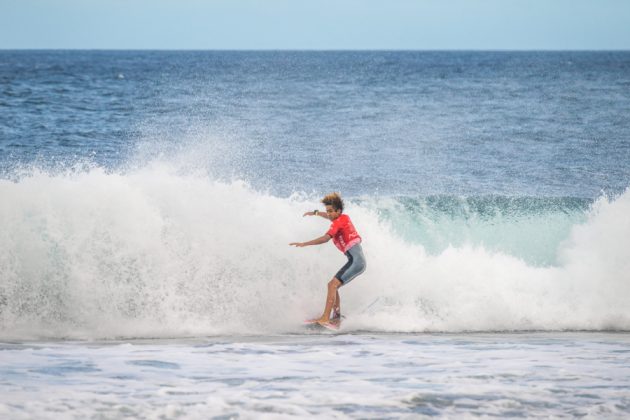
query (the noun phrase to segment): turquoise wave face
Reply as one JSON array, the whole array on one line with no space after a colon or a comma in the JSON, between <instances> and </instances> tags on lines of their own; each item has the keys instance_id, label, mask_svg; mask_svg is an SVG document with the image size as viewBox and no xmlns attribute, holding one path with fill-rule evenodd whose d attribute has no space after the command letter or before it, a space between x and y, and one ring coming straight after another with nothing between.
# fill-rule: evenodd
<instances>
[{"instance_id":1,"label":"turquoise wave face","mask_svg":"<svg viewBox=\"0 0 630 420\"><path fill-rule=\"evenodd\" d=\"M449 247L480 246L490 251L509 254L522 259L530 265L541 266L549 266L557 264L557 252L561 243L567 239L573 226L585 222L593 200L589 199L569 197L553 198L490 196L465 197L437 195L420 198L402 197L379 199L359 200L361 205L369 207L378 214L379 218L390 225L393 232L408 242L422 245L429 254L437 255Z\"/></svg>"}]
</instances>

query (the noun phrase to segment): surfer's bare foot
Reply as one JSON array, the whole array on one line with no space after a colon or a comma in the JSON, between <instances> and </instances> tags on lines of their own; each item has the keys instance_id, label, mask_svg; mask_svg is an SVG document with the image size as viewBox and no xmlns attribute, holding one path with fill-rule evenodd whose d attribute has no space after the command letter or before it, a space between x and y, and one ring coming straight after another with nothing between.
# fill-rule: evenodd
<instances>
[{"instance_id":1,"label":"surfer's bare foot","mask_svg":"<svg viewBox=\"0 0 630 420\"><path fill-rule=\"evenodd\" d=\"M318 319L317 320L316 322L321 325L325 324L329 324L330 323L330 319L328 318L322 317Z\"/></svg>"}]
</instances>

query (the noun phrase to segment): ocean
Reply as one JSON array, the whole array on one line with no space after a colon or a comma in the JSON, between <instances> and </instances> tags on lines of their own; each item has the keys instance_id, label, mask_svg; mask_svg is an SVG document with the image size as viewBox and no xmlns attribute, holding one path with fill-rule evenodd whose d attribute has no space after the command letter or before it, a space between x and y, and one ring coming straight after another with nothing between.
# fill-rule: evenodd
<instances>
[{"instance_id":1,"label":"ocean","mask_svg":"<svg viewBox=\"0 0 630 420\"><path fill-rule=\"evenodd\" d=\"M0 416L8 418L305 418L540 417L625 418L630 410L630 52L196 51L4 51L0 51ZM319 237L329 228L325 219L301 217L331 191L340 191L361 238L369 269L340 291L344 321L336 333L306 330L301 321L321 313L327 283L346 260L331 244L295 249L287 244Z\"/></svg>"}]
</instances>

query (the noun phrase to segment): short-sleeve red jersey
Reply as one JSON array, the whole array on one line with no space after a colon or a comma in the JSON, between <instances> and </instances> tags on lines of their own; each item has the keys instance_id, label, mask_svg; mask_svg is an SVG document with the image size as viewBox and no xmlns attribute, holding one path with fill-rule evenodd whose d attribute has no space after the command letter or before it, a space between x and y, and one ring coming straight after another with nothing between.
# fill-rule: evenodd
<instances>
[{"instance_id":1,"label":"short-sleeve red jersey","mask_svg":"<svg viewBox=\"0 0 630 420\"><path fill-rule=\"evenodd\" d=\"M336 220L335 218L326 234L332 238L335 245L340 251L344 253L356 244L361 242L361 238L357 232L348 215L342 214Z\"/></svg>"}]
</instances>

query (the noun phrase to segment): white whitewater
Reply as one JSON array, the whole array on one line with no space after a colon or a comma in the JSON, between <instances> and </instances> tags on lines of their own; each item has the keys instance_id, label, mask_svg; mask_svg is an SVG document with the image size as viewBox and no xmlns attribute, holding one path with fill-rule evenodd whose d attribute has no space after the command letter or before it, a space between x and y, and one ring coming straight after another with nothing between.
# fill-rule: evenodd
<instances>
[{"instance_id":1,"label":"white whitewater","mask_svg":"<svg viewBox=\"0 0 630 420\"><path fill-rule=\"evenodd\" d=\"M100 168L57 174L36 171L15 181L0 179L0 335L3 339L162 337L301 332L300 320L321 310L326 282L346 260L333 246L298 249L288 247L290 241L311 239L327 230L326 220L301 217L302 213L319 205L316 199L301 194L284 199L254 190L242 182L217 182L204 175L185 173L169 163L157 162L128 172L108 172ZM457 245L435 255L395 234L390 221L380 220L371 207L350 203L347 208L363 238L368 267L366 273L341 292L347 318L344 331L437 332L527 330L630 330L630 253L630 191L614 199L600 198L584 218L557 247L558 265L534 266L515 255L493 251L479 245Z\"/></svg>"}]
</instances>

